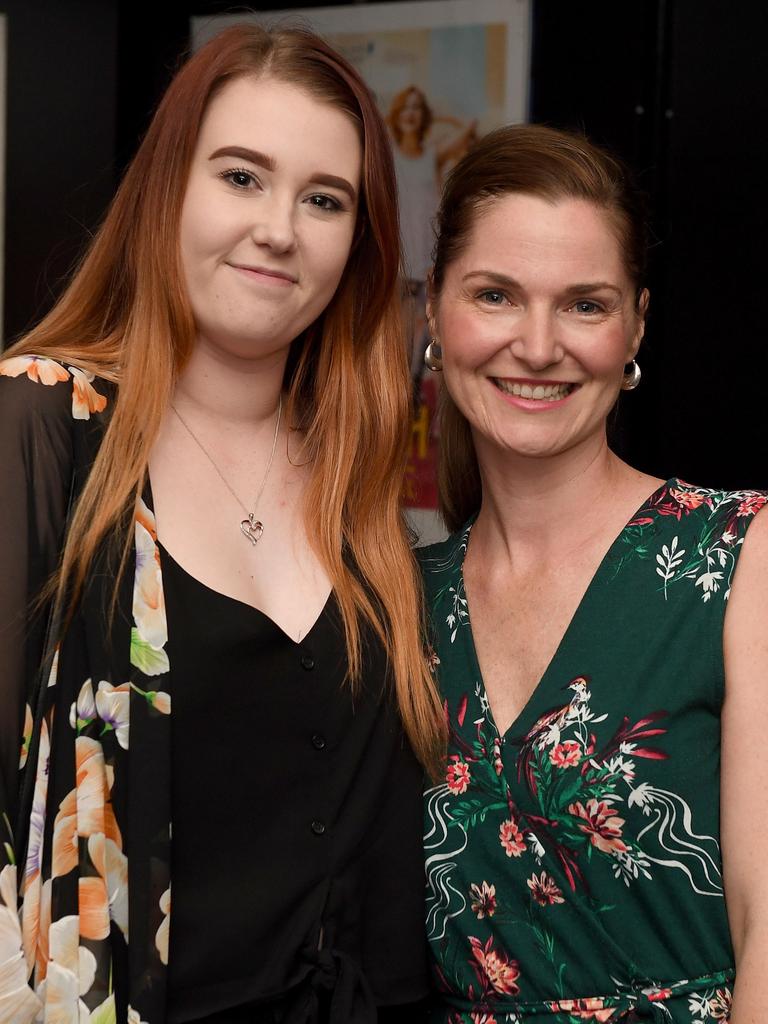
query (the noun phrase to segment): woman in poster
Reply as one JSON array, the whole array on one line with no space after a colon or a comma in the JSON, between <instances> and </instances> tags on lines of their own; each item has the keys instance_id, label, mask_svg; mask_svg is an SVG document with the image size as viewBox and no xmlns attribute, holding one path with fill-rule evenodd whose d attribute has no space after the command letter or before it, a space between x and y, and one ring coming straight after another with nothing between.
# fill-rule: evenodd
<instances>
[{"instance_id":1,"label":"woman in poster","mask_svg":"<svg viewBox=\"0 0 768 1024\"><path fill-rule=\"evenodd\" d=\"M425 284L431 264L435 236L433 221L438 207L443 178L448 169L464 155L476 139L476 121L466 122L452 116L435 115L423 91L415 85L410 85L393 98L387 118L393 145L399 199L404 271L411 327L412 346L411 369L414 383L421 377L425 344ZM436 125L448 126L450 130L436 141L433 134Z\"/></svg>"}]
</instances>

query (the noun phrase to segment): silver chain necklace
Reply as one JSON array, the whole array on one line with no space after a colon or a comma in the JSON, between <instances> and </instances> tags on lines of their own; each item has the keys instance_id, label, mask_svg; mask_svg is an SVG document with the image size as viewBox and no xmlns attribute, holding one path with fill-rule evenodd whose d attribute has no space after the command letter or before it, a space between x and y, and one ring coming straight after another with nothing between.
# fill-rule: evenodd
<instances>
[{"instance_id":1,"label":"silver chain necklace","mask_svg":"<svg viewBox=\"0 0 768 1024\"><path fill-rule=\"evenodd\" d=\"M282 402L282 395L280 395L273 441L271 450L265 472L251 511L246 506L234 490L222 473L214 460L181 415L176 407L171 402L171 408L189 435L211 464L219 477L245 513L247 517L240 522L240 529L244 536L255 546L263 534L264 530L263 523L256 519L256 511L266 485L269 474L273 463L281 420Z\"/></svg>"}]
</instances>

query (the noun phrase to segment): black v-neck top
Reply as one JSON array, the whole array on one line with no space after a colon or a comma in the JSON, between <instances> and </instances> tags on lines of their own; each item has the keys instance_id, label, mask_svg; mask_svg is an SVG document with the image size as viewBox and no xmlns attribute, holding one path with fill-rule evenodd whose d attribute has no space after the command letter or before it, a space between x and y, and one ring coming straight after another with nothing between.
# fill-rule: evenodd
<instances>
[{"instance_id":1,"label":"black v-neck top","mask_svg":"<svg viewBox=\"0 0 768 1024\"><path fill-rule=\"evenodd\" d=\"M403 735L388 684L385 653L370 629L365 631L362 680L356 693L345 680L346 654L341 617L333 594L304 640L297 644L261 611L208 588L188 574L161 548L174 694L171 765L173 911L170 937L168 1019L171 1024L202 1019L245 1004L275 1004L281 1020L329 1021L333 1024L374 1024L377 1008L422 1000L428 990L423 913L421 770Z\"/></svg>"}]
</instances>

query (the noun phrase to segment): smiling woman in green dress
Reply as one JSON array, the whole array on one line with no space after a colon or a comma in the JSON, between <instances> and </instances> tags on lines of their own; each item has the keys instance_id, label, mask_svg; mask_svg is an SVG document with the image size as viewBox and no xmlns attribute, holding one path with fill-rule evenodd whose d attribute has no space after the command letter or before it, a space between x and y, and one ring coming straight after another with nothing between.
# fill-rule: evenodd
<instances>
[{"instance_id":1,"label":"smiling woman in green dress","mask_svg":"<svg viewBox=\"0 0 768 1024\"><path fill-rule=\"evenodd\" d=\"M641 203L618 162L582 138L538 126L513 126L488 135L452 172L443 200L431 293L429 366L443 372L442 503L452 537L421 553L434 645L433 662L445 700L451 733L445 780L426 794L428 930L442 1002L434 1024L563 1024L570 1021L751 1022L763 1019L768 987L763 969L768 954L768 885L762 865L768 852L768 778L761 734L768 714L768 515L765 494L753 491L725 492L645 475L620 460L607 446L605 422L619 394L639 384L638 353L649 299L643 283L645 240Z\"/></svg>"}]
</instances>

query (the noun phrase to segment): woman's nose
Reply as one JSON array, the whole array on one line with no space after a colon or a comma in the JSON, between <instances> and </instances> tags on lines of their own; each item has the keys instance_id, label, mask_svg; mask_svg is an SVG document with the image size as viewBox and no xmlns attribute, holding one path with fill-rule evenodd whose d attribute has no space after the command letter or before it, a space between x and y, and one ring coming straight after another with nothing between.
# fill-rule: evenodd
<instances>
[{"instance_id":1,"label":"woman's nose","mask_svg":"<svg viewBox=\"0 0 768 1024\"><path fill-rule=\"evenodd\" d=\"M555 317L547 310L530 309L515 323L515 335L509 347L514 356L534 370L540 371L560 361L563 351L558 332L558 327Z\"/></svg>"},{"instance_id":2,"label":"woman's nose","mask_svg":"<svg viewBox=\"0 0 768 1024\"><path fill-rule=\"evenodd\" d=\"M254 217L254 221L251 231L252 238L257 245L267 247L273 251L282 253L289 252L295 245L296 241L293 206L277 197L270 197L259 203Z\"/></svg>"}]
</instances>

